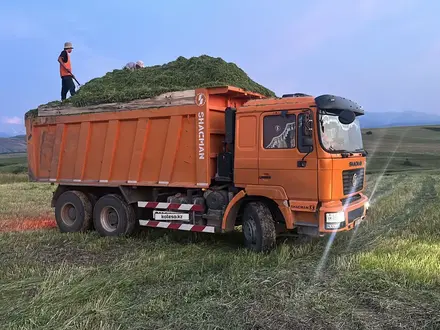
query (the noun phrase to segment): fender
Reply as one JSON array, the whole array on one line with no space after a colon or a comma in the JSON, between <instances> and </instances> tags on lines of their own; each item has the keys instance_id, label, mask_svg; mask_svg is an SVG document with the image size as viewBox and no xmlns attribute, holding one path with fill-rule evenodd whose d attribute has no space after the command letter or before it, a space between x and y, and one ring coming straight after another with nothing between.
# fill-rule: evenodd
<instances>
[{"instance_id":1,"label":"fender","mask_svg":"<svg viewBox=\"0 0 440 330\"><path fill-rule=\"evenodd\" d=\"M266 197L272 200L284 200L288 201L288 197L284 189L284 188L277 186L271 186L257 185L259 186L254 185L250 185L245 187L246 192L248 195L255 196L261 196Z\"/></svg>"},{"instance_id":2,"label":"fender","mask_svg":"<svg viewBox=\"0 0 440 330\"><path fill-rule=\"evenodd\" d=\"M294 214L286 201L277 200L276 202L278 205L278 207L285 220L286 229L290 230L294 228L294 223L295 221Z\"/></svg>"},{"instance_id":3,"label":"fender","mask_svg":"<svg viewBox=\"0 0 440 330\"><path fill-rule=\"evenodd\" d=\"M225 211L222 222L222 231L226 232L234 230L235 219L246 196L259 196L268 198L276 203L285 220L287 229L293 229L294 219L288 203L288 199L287 195L282 187L272 186L247 186L244 190L240 191L230 202Z\"/></svg>"},{"instance_id":4,"label":"fender","mask_svg":"<svg viewBox=\"0 0 440 330\"><path fill-rule=\"evenodd\" d=\"M244 190L241 190L238 194L234 196L230 203L228 205L225 211L222 222L222 227L221 227L223 232L233 231L234 227L235 221L234 221L237 215L244 198L246 194Z\"/></svg>"}]
</instances>

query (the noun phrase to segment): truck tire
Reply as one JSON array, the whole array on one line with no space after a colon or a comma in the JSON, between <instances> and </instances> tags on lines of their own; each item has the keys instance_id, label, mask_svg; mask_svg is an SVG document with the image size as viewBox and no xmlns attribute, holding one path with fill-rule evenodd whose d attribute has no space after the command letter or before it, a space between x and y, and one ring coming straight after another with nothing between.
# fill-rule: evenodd
<instances>
[{"instance_id":1,"label":"truck tire","mask_svg":"<svg viewBox=\"0 0 440 330\"><path fill-rule=\"evenodd\" d=\"M243 216L242 229L246 248L247 248L255 252L266 252L271 250L275 247L276 241L276 231L274 219L268 207L263 202L250 202L245 207Z\"/></svg>"},{"instance_id":2,"label":"truck tire","mask_svg":"<svg viewBox=\"0 0 440 330\"><path fill-rule=\"evenodd\" d=\"M95 230L102 236L116 236L131 235L135 229L136 221L136 215L133 207L126 202L122 197L116 194L109 194L102 197L96 202L93 213L93 222Z\"/></svg>"},{"instance_id":3,"label":"truck tire","mask_svg":"<svg viewBox=\"0 0 440 330\"><path fill-rule=\"evenodd\" d=\"M58 227L61 232L86 232L91 228L92 222L92 205L87 195L79 191L71 190L63 193L59 196L55 204L55 216Z\"/></svg>"}]
</instances>

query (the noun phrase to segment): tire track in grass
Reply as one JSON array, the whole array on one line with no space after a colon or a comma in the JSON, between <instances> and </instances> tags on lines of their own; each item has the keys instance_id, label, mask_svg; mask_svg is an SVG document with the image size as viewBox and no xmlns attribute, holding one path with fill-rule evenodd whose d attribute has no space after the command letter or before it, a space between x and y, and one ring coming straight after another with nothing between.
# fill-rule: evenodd
<instances>
[{"instance_id":1,"label":"tire track in grass","mask_svg":"<svg viewBox=\"0 0 440 330\"><path fill-rule=\"evenodd\" d=\"M413 200L422 187L419 181L414 178L410 178L410 182L403 180L400 175L395 178L387 179L381 182L380 190L382 194L381 199L376 199L376 203L372 205L365 221L356 229L349 232L344 232L337 235L334 241L329 257L330 263L337 264L341 261L348 259L356 252L365 250L367 247L372 246L381 239L383 232L390 231L387 228L394 217L398 216L408 203L412 203ZM320 251L326 243L322 241ZM398 194L392 193L397 190L401 192ZM315 244L312 251L316 253ZM393 182L398 182L394 186Z\"/></svg>"},{"instance_id":2,"label":"tire track in grass","mask_svg":"<svg viewBox=\"0 0 440 330\"><path fill-rule=\"evenodd\" d=\"M367 220L361 224L361 226L356 234L356 244L353 245L347 255L337 256L335 260L336 267L347 265L354 252L365 252L367 248L372 249L383 241L385 241L397 232L401 233L409 222L405 220L418 214L426 206L419 202L427 196L427 191L433 187L434 179L430 177L426 177L421 181L418 176L407 177L411 182L401 180L397 186L389 188L394 192L383 198L376 204L372 208ZM428 192L429 196L433 195Z\"/></svg>"},{"instance_id":3,"label":"tire track in grass","mask_svg":"<svg viewBox=\"0 0 440 330\"><path fill-rule=\"evenodd\" d=\"M365 193L370 199L370 203L373 204L377 201L379 201L393 193L394 189L392 188L397 184L402 183L402 178L405 175L392 175L382 176L372 174L367 180ZM376 183L378 185L375 190ZM374 196L370 195L374 192Z\"/></svg>"},{"instance_id":4,"label":"tire track in grass","mask_svg":"<svg viewBox=\"0 0 440 330\"><path fill-rule=\"evenodd\" d=\"M431 262L433 256L426 265L426 259L416 260L415 264L418 269L411 269L410 273L405 273L411 265L411 261L405 261L405 255L408 251L400 250L397 242L415 217L424 217L428 206L438 204L437 191L435 187L438 182L438 176L417 176L413 179L421 178L417 187L417 192L412 199L408 200L397 216L389 216L379 222L380 226L387 224L390 229L384 230L379 239L370 251L363 251L348 260L344 258L339 260L337 268L346 269L331 286L342 286L345 296L350 297L353 305L351 312L353 318L360 322L362 327L410 328L439 326L438 313L440 306L439 281L434 279L435 271ZM420 278L416 279L417 273L420 273ZM399 263L403 268L398 271ZM401 323L404 317L406 322ZM422 266L428 267L426 271Z\"/></svg>"},{"instance_id":5,"label":"tire track in grass","mask_svg":"<svg viewBox=\"0 0 440 330\"><path fill-rule=\"evenodd\" d=\"M373 251L365 252L360 255L360 266L364 260L364 267L369 268L375 265L380 268L396 274L393 275L403 275L404 279L408 280L407 276L412 277L408 283L416 283L421 281L426 285L440 285L440 245L434 237L427 234L425 230L425 224L429 228L432 222L436 221L433 217L433 210L437 212L439 201L436 186L439 182L439 177L427 176L423 181L421 190L413 202L409 204L404 208L410 211L400 217L394 222L396 230L388 233L388 239L383 241Z\"/></svg>"},{"instance_id":6,"label":"tire track in grass","mask_svg":"<svg viewBox=\"0 0 440 330\"><path fill-rule=\"evenodd\" d=\"M333 250L330 257L330 265L325 271L325 277L309 283L309 288L305 290L303 306L298 311L298 306L294 306L298 312L308 306L303 312L304 317L308 317L310 308L315 310L315 317L328 326L337 326L346 323L346 320L342 319L342 315L352 315L352 321L350 325L344 324L350 328L357 328L361 324L368 323L370 318L374 318L376 311L372 310L367 306L357 306L352 292L346 290L345 286L353 285L351 282L344 285L347 276L346 271L352 268L357 259L353 258L353 253L372 249L379 244L381 240L389 231L386 225L399 215L404 208L415 200L422 189L422 183L412 176L408 181L401 180L401 175L397 178L382 179L380 185L387 187L384 191L384 196L375 204L367 222L364 222L357 232L355 242L350 250L346 249L350 242L350 233L343 234L337 237L334 243ZM339 305L335 306L330 303L335 300L340 301ZM333 312L331 317L327 314L330 308ZM396 186L392 187L391 182L398 182ZM359 310L355 310L352 306L356 306ZM362 316L369 315L365 320ZM328 276L334 276L330 281ZM396 190L401 192L395 195Z\"/></svg>"},{"instance_id":7,"label":"tire track in grass","mask_svg":"<svg viewBox=\"0 0 440 330\"><path fill-rule=\"evenodd\" d=\"M368 215L368 219L362 224L357 233L357 244L352 247L351 252L363 250L368 246L372 247L377 242L403 226L403 221L396 221L396 219L401 219L410 216L410 211L414 214L420 211L421 205L415 205L420 198L420 194L423 194L424 184L429 182L429 178L426 178L422 181L418 180L420 176L410 176L406 177L398 176L399 182L395 187L388 183L389 189L384 194L371 208Z\"/></svg>"}]
</instances>

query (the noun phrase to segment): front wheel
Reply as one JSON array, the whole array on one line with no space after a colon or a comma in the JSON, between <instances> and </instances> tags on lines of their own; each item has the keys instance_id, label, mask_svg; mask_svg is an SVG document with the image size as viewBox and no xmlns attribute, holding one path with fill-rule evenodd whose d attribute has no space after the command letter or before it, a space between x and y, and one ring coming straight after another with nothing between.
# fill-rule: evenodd
<instances>
[{"instance_id":1,"label":"front wheel","mask_svg":"<svg viewBox=\"0 0 440 330\"><path fill-rule=\"evenodd\" d=\"M242 229L244 238L245 246L249 249L255 252L266 252L271 250L275 247L276 241L276 231L274 219L268 207L263 202L250 202L245 207L243 217Z\"/></svg>"},{"instance_id":2,"label":"front wheel","mask_svg":"<svg viewBox=\"0 0 440 330\"><path fill-rule=\"evenodd\" d=\"M93 221L95 230L102 236L114 236L131 235L135 229L136 219L136 215L133 207L126 202L121 196L114 194L110 194L102 197L95 204L93 215Z\"/></svg>"}]
</instances>

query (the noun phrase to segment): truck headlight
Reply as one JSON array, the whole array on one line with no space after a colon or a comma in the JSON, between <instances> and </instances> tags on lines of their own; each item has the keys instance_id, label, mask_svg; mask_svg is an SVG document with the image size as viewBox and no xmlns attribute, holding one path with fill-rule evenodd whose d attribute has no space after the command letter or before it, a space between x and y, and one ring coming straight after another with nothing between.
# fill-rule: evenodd
<instances>
[{"instance_id":1,"label":"truck headlight","mask_svg":"<svg viewBox=\"0 0 440 330\"><path fill-rule=\"evenodd\" d=\"M325 229L329 229L330 230L334 229L338 229L345 226L345 213L343 212L337 212L335 213L326 213L325 218Z\"/></svg>"}]
</instances>

